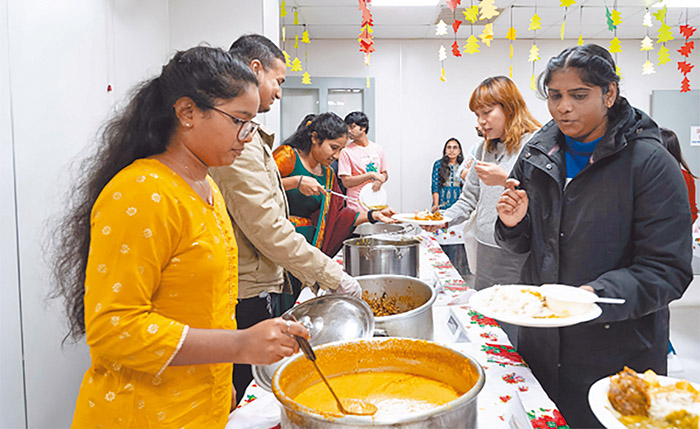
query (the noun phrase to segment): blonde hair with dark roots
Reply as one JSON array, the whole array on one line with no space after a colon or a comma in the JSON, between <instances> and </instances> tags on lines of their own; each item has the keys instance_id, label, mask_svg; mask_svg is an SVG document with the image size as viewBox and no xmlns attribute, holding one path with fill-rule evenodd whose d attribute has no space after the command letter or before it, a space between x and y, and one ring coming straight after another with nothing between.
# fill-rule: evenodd
<instances>
[{"instance_id":1,"label":"blonde hair with dark roots","mask_svg":"<svg viewBox=\"0 0 700 429\"><path fill-rule=\"evenodd\" d=\"M523 98L517 87L512 80L504 76L497 76L487 78L479 84L472 94L469 103L469 108L473 112L483 107L500 104L506 117L506 126L504 143L508 154L514 154L520 147L520 142L522 135L536 131L542 126L529 111ZM489 140L487 146L487 150L495 151L497 141Z\"/></svg>"}]
</instances>

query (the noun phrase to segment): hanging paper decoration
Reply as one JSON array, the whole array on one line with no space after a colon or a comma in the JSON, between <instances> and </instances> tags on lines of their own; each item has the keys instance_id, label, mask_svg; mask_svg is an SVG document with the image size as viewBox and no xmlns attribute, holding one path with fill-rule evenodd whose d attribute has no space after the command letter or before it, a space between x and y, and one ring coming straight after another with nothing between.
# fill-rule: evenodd
<instances>
[{"instance_id":1,"label":"hanging paper decoration","mask_svg":"<svg viewBox=\"0 0 700 429\"><path fill-rule=\"evenodd\" d=\"M536 14L538 13L534 13L530 20L528 30L537 30L542 28L541 23L541 18Z\"/></svg>"},{"instance_id":2,"label":"hanging paper decoration","mask_svg":"<svg viewBox=\"0 0 700 429\"><path fill-rule=\"evenodd\" d=\"M446 3L449 8L454 12L456 8L460 5L461 1L462 0L447 0Z\"/></svg>"},{"instance_id":3,"label":"hanging paper decoration","mask_svg":"<svg viewBox=\"0 0 700 429\"><path fill-rule=\"evenodd\" d=\"M579 6L579 34L577 44L579 46L583 46L584 44L583 38L582 35L582 28L583 28L582 24L583 18L582 20L583 10L583 6Z\"/></svg>"},{"instance_id":4,"label":"hanging paper decoration","mask_svg":"<svg viewBox=\"0 0 700 429\"><path fill-rule=\"evenodd\" d=\"M656 20L660 22L664 22L665 20L666 15L667 11L667 7L665 5L664 7L660 9L652 15L656 18Z\"/></svg>"},{"instance_id":5,"label":"hanging paper decoration","mask_svg":"<svg viewBox=\"0 0 700 429\"><path fill-rule=\"evenodd\" d=\"M513 51L514 53L513 44L517 37L517 32L513 25L513 8L512 4L509 10L510 26L506 34L506 39L510 41L509 46L509 56L510 60L509 71L509 76L512 80L513 76Z\"/></svg>"},{"instance_id":6,"label":"hanging paper decoration","mask_svg":"<svg viewBox=\"0 0 700 429\"><path fill-rule=\"evenodd\" d=\"M622 73L620 68L617 64L616 66L616 70L615 71L616 75L622 79L623 77L622 78Z\"/></svg>"},{"instance_id":7,"label":"hanging paper decoration","mask_svg":"<svg viewBox=\"0 0 700 429\"><path fill-rule=\"evenodd\" d=\"M564 17L564 19L560 27L560 40L564 40L565 28L566 21Z\"/></svg>"},{"instance_id":8,"label":"hanging paper decoration","mask_svg":"<svg viewBox=\"0 0 700 429\"><path fill-rule=\"evenodd\" d=\"M665 6L653 14L653 15L657 21L661 22L661 26L658 31L658 36L657 43L662 44L657 55L657 65L662 65L668 63L670 60L669 50L665 47L665 42L673 39L670 27L666 25L665 21L667 12L667 7Z\"/></svg>"},{"instance_id":9,"label":"hanging paper decoration","mask_svg":"<svg viewBox=\"0 0 700 429\"><path fill-rule=\"evenodd\" d=\"M644 37L641 42L641 46L640 50L643 51L650 51L654 49L653 43L654 43L652 39L651 39L648 35Z\"/></svg>"},{"instance_id":10,"label":"hanging paper decoration","mask_svg":"<svg viewBox=\"0 0 700 429\"><path fill-rule=\"evenodd\" d=\"M286 51L287 50L283 50L283 54L285 58L285 63L286 67L292 67L292 64L290 60L291 57L290 56Z\"/></svg>"},{"instance_id":11,"label":"hanging paper decoration","mask_svg":"<svg viewBox=\"0 0 700 429\"><path fill-rule=\"evenodd\" d=\"M294 48L298 49L299 48L298 41L299 43L299 38L298 34L296 35L295 36Z\"/></svg>"},{"instance_id":12,"label":"hanging paper decoration","mask_svg":"<svg viewBox=\"0 0 700 429\"><path fill-rule=\"evenodd\" d=\"M293 25L299 25L298 12L295 8L293 11L294 17Z\"/></svg>"},{"instance_id":13,"label":"hanging paper decoration","mask_svg":"<svg viewBox=\"0 0 700 429\"><path fill-rule=\"evenodd\" d=\"M615 9L613 9L611 13L611 17L612 23L613 24L615 28L622 23L621 14Z\"/></svg>"},{"instance_id":14,"label":"hanging paper decoration","mask_svg":"<svg viewBox=\"0 0 700 429\"><path fill-rule=\"evenodd\" d=\"M309 35L307 30L304 30L302 34L302 37L301 42L303 43L310 44L310 42Z\"/></svg>"},{"instance_id":15,"label":"hanging paper decoration","mask_svg":"<svg viewBox=\"0 0 700 429\"><path fill-rule=\"evenodd\" d=\"M296 56L292 62L292 66L291 71L303 71L301 63L301 60L297 57Z\"/></svg>"},{"instance_id":16,"label":"hanging paper decoration","mask_svg":"<svg viewBox=\"0 0 700 429\"><path fill-rule=\"evenodd\" d=\"M642 21L642 25L649 28L653 26L651 14L649 10L647 9Z\"/></svg>"},{"instance_id":17,"label":"hanging paper decoration","mask_svg":"<svg viewBox=\"0 0 700 429\"><path fill-rule=\"evenodd\" d=\"M606 21L608 26L608 30L611 31L615 30L617 28L616 27L613 20L612 15L608 7L606 5Z\"/></svg>"},{"instance_id":18,"label":"hanging paper decoration","mask_svg":"<svg viewBox=\"0 0 700 429\"><path fill-rule=\"evenodd\" d=\"M302 76L302 84L309 85L311 85L312 82L311 81L310 76L308 72L305 72Z\"/></svg>"},{"instance_id":19,"label":"hanging paper decoration","mask_svg":"<svg viewBox=\"0 0 700 429\"><path fill-rule=\"evenodd\" d=\"M658 31L658 36L657 43L664 43L674 39L674 36L673 36L671 27L669 26L664 22L661 26Z\"/></svg>"},{"instance_id":20,"label":"hanging paper decoration","mask_svg":"<svg viewBox=\"0 0 700 429\"><path fill-rule=\"evenodd\" d=\"M688 62L690 55L694 48L694 41L689 40L691 36L696 32L696 28L688 25L687 20L687 13L686 16L686 24L680 26L680 33L685 39L685 44L677 51L687 59L677 63L678 69L683 75L684 77L681 83L681 92L690 92L690 82L687 75L690 73L694 66L694 65Z\"/></svg>"},{"instance_id":21,"label":"hanging paper decoration","mask_svg":"<svg viewBox=\"0 0 700 429\"><path fill-rule=\"evenodd\" d=\"M657 63L658 65L662 65L668 63L670 60L669 50L664 46L661 46L657 55Z\"/></svg>"},{"instance_id":22,"label":"hanging paper decoration","mask_svg":"<svg viewBox=\"0 0 700 429\"><path fill-rule=\"evenodd\" d=\"M283 0L280 4L280 17L284 18L287 14L286 6L286 2Z\"/></svg>"},{"instance_id":23,"label":"hanging paper decoration","mask_svg":"<svg viewBox=\"0 0 700 429\"><path fill-rule=\"evenodd\" d=\"M617 53L622 52L621 44L619 39L615 36L612 41L610 43L609 49L608 49L610 53Z\"/></svg>"},{"instance_id":24,"label":"hanging paper decoration","mask_svg":"<svg viewBox=\"0 0 700 429\"><path fill-rule=\"evenodd\" d=\"M481 0L479 5L480 13L479 20L488 20L494 18L500 14L496 5L495 4L494 0Z\"/></svg>"},{"instance_id":25,"label":"hanging paper decoration","mask_svg":"<svg viewBox=\"0 0 700 429\"><path fill-rule=\"evenodd\" d=\"M358 0L359 9L362 13L361 30L358 40L360 46L359 50L365 54L365 63L369 63L369 57L370 53L375 51L373 44L373 18L368 6L368 0Z\"/></svg>"},{"instance_id":26,"label":"hanging paper decoration","mask_svg":"<svg viewBox=\"0 0 700 429\"><path fill-rule=\"evenodd\" d=\"M539 49L536 44L533 43L533 44L530 49L529 54L528 61L530 62L534 62L540 60Z\"/></svg>"},{"instance_id":27,"label":"hanging paper decoration","mask_svg":"<svg viewBox=\"0 0 700 429\"><path fill-rule=\"evenodd\" d=\"M493 25L494 24L490 23L485 25L484 29L480 35L478 36L481 40L486 46L490 47L490 44L493 39Z\"/></svg>"},{"instance_id":28,"label":"hanging paper decoration","mask_svg":"<svg viewBox=\"0 0 700 429\"><path fill-rule=\"evenodd\" d=\"M577 44L579 46L583 46L584 44L583 38L582 35L579 35L578 41Z\"/></svg>"},{"instance_id":29,"label":"hanging paper decoration","mask_svg":"<svg viewBox=\"0 0 700 429\"><path fill-rule=\"evenodd\" d=\"M440 61L444 61L447 57L446 50L444 46L442 44L439 49L438 56L438 60Z\"/></svg>"},{"instance_id":30,"label":"hanging paper decoration","mask_svg":"<svg viewBox=\"0 0 700 429\"><path fill-rule=\"evenodd\" d=\"M530 89L534 91L536 91L536 81L535 74L533 73L530 78Z\"/></svg>"},{"instance_id":31,"label":"hanging paper decoration","mask_svg":"<svg viewBox=\"0 0 700 429\"><path fill-rule=\"evenodd\" d=\"M560 7L564 7L565 9L563 18L562 23L560 29L560 40L564 40L565 29L566 25L566 20L568 11L568 7L575 3L575 0L560 0Z\"/></svg>"},{"instance_id":32,"label":"hanging paper decoration","mask_svg":"<svg viewBox=\"0 0 700 429\"><path fill-rule=\"evenodd\" d=\"M464 51L462 52L468 53L471 55L480 52L479 47L478 39L472 34L467 40L467 41L464 47Z\"/></svg>"},{"instance_id":33,"label":"hanging paper decoration","mask_svg":"<svg viewBox=\"0 0 700 429\"><path fill-rule=\"evenodd\" d=\"M452 52L453 56L457 57L461 57L462 56L459 45L457 41L454 41L452 45L451 44Z\"/></svg>"},{"instance_id":34,"label":"hanging paper decoration","mask_svg":"<svg viewBox=\"0 0 700 429\"><path fill-rule=\"evenodd\" d=\"M515 28L511 26L508 30L506 35L506 39L511 41L515 41L517 37L517 32Z\"/></svg>"},{"instance_id":35,"label":"hanging paper decoration","mask_svg":"<svg viewBox=\"0 0 700 429\"><path fill-rule=\"evenodd\" d=\"M443 66L441 69L441 75L440 80L443 82L447 81L446 80L445 72L445 68Z\"/></svg>"},{"instance_id":36,"label":"hanging paper decoration","mask_svg":"<svg viewBox=\"0 0 700 429\"><path fill-rule=\"evenodd\" d=\"M286 27L283 26L282 29L282 41L285 42L286 40Z\"/></svg>"},{"instance_id":37,"label":"hanging paper decoration","mask_svg":"<svg viewBox=\"0 0 700 429\"><path fill-rule=\"evenodd\" d=\"M452 26L454 33L458 33L457 32L462 22L461 20L454 20L452 24Z\"/></svg>"},{"instance_id":38,"label":"hanging paper decoration","mask_svg":"<svg viewBox=\"0 0 700 429\"><path fill-rule=\"evenodd\" d=\"M537 30L542 28L541 23L541 19L537 13L537 4L535 1L535 8L534 13L530 20L528 29L533 31L532 43L531 47L529 51L528 60L532 65L531 67L530 88L531 90L536 91L535 78L535 72L536 62L540 60L539 49L536 44Z\"/></svg>"},{"instance_id":39,"label":"hanging paper decoration","mask_svg":"<svg viewBox=\"0 0 700 429\"><path fill-rule=\"evenodd\" d=\"M436 24L436 28L435 35L438 36L447 35L447 24L442 19Z\"/></svg>"},{"instance_id":40,"label":"hanging paper decoration","mask_svg":"<svg viewBox=\"0 0 700 429\"><path fill-rule=\"evenodd\" d=\"M370 88L370 77L366 77L366 88Z\"/></svg>"},{"instance_id":41,"label":"hanging paper decoration","mask_svg":"<svg viewBox=\"0 0 700 429\"><path fill-rule=\"evenodd\" d=\"M655 70L653 64L647 59L643 65L642 68L642 73L643 75L647 75L654 74Z\"/></svg>"},{"instance_id":42,"label":"hanging paper decoration","mask_svg":"<svg viewBox=\"0 0 700 429\"><path fill-rule=\"evenodd\" d=\"M575 1L577 0L560 0L560 7L569 7L577 2Z\"/></svg>"},{"instance_id":43,"label":"hanging paper decoration","mask_svg":"<svg viewBox=\"0 0 700 429\"><path fill-rule=\"evenodd\" d=\"M479 9L477 5L473 5L473 6L467 8L462 12L465 18L465 21L468 21L475 24L478 19Z\"/></svg>"}]
</instances>

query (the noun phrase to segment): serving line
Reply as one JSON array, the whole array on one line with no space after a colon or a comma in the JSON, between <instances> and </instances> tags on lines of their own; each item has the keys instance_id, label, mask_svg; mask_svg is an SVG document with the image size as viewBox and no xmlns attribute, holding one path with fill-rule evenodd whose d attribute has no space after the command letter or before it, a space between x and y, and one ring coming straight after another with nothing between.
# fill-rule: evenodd
<instances>
[{"instance_id":1,"label":"serving line","mask_svg":"<svg viewBox=\"0 0 700 429\"><path fill-rule=\"evenodd\" d=\"M474 293L451 264L434 237L423 231L420 235L420 279L437 288L439 292L433 307L434 329L434 341L474 357L482 366L486 375L486 383L478 398L478 427L483 428L511 428L518 419L529 418L532 427L566 428L566 422L525 363L512 346L507 337L496 321L473 311L466 303L468 296ZM226 429L243 428L273 428L278 426L280 421L280 408L272 393L265 391L253 382L247 389L242 403L230 416ZM334 259L342 265L342 253Z\"/></svg>"}]
</instances>

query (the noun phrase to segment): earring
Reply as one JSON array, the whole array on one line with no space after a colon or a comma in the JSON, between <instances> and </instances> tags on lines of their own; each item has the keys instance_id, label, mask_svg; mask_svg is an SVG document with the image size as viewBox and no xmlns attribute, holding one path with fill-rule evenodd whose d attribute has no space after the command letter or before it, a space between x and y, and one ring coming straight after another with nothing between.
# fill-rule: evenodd
<instances>
[{"instance_id":1,"label":"earring","mask_svg":"<svg viewBox=\"0 0 700 429\"><path fill-rule=\"evenodd\" d=\"M192 126L188 123L185 123L186 128L187 127L188 127Z\"/></svg>"}]
</instances>

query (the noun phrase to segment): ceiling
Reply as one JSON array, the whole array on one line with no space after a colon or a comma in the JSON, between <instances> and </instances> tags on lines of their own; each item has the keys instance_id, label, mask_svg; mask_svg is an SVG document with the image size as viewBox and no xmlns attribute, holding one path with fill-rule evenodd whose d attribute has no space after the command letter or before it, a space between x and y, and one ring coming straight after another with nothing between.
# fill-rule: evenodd
<instances>
[{"instance_id":1,"label":"ceiling","mask_svg":"<svg viewBox=\"0 0 700 429\"><path fill-rule=\"evenodd\" d=\"M646 34L647 28L642 25L645 8L654 4L656 0L577 0L575 4L568 8L565 37L575 39L581 33L584 39L609 39L613 34L607 29L605 13L606 4L611 10L615 7L621 14L622 22L617 29L617 37L621 39L642 39ZM452 39L452 14L443 0L436 6L402 7L370 7L374 22L374 38L379 39ZM294 33L292 8L297 7L300 24L306 24L311 39L356 39L360 31L361 14L356 0L286 0L288 15L283 19L289 35ZM543 26L536 34L536 39L559 39L561 25L565 9L559 6L559 0L494 0L502 13L493 21L494 39L503 39L512 22L517 32L517 39L531 39L534 31L528 31L529 21L535 11L535 4ZM700 8L668 8L666 22L673 27L684 23L700 28ZM450 18L444 20L448 25L448 36L435 36L435 24L442 13ZM467 5L478 4L478 0L462 0L462 4L455 10L456 18L465 21L462 12ZM456 37L460 40L468 38L472 30L468 24L463 22ZM655 38L660 23L652 18L654 25L650 30L650 37ZM484 23L473 26L475 35L481 34ZM696 31L692 39L700 38L700 31ZM680 37L675 28L674 37Z\"/></svg>"}]
</instances>

